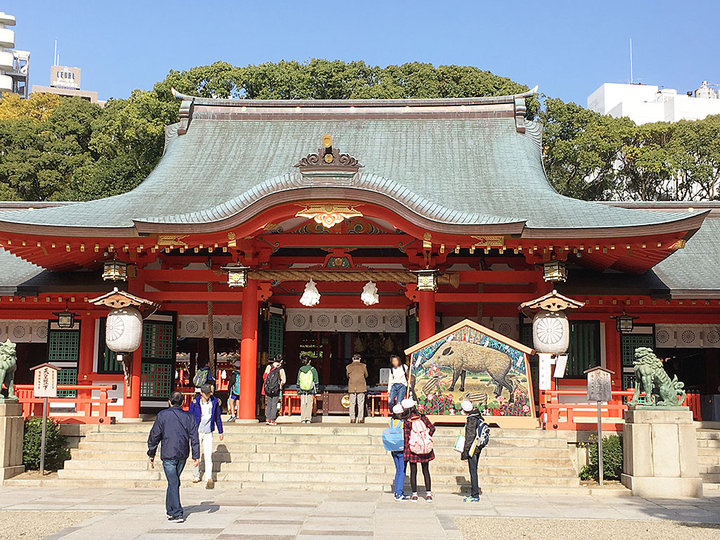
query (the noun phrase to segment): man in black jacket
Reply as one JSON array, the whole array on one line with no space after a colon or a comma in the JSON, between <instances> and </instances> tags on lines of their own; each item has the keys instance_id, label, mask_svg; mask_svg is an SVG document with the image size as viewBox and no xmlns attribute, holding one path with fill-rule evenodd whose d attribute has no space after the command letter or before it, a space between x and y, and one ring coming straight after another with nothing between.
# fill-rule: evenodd
<instances>
[{"instance_id":1,"label":"man in black jacket","mask_svg":"<svg viewBox=\"0 0 720 540\"><path fill-rule=\"evenodd\" d=\"M193 463L196 467L199 462L200 453L197 423L191 414L182 410L183 395L175 390L171 395L169 401L170 407L159 412L148 437L148 454L150 463L153 468L157 447L161 442L161 458L168 485L166 493L166 510L169 522L184 523L184 516L179 494L180 476L183 470L191 447Z\"/></svg>"},{"instance_id":2,"label":"man in black jacket","mask_svg":"<svg viewBox=\"0 0 720 540\"><path fill-rule=\"evenodd\" d=\"M480 445L473 445L478 433L478 427L483 420L481 413L469 400L464 400L461 404L463 413L467 414L467 419L465 427L465 444L460 459L468 461L471 484L471 495L463 500L466 502L479 502L479 496L478 467L478 462L481 451ZM473 450L472 454L469 452Z\"/></svg>"}]
</instances>

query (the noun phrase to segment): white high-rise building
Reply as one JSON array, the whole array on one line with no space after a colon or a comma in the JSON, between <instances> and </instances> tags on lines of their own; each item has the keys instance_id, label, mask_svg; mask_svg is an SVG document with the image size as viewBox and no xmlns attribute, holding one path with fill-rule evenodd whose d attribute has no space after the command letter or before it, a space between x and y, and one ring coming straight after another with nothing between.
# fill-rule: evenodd
<instances>
[{"instance_id":1,"label":"white high-rise building","mask_svg":"<svg viewBox=\"0 0 720 540\"><path fill-rule=\"evenodd\" d=\"M30 53L27 51L13 50L15 43L15 35L13 30L6 27L11 26L15 26L16 22L15 17L0 11L0 92L14 92L24 97L28 97L29 83L29 61Z\"/></svg>"},{"instance_id":2,"label":"white high-rise building","mask_svg":"<svg viewBox=\"0 0 720 540\"><path fill-rule=\"evenodd\" d=\"M635 84L604 83L587 97L587 105L590 110L616 117L628 117L637 124L665 121L670 122L681 120L699 120L711 115L720 114L720 101L717 90L720 85L713 85L704 80L699 88L686 94L678 94L677 90L662 88L653 85Z\"/></svg>"}]
</instances>

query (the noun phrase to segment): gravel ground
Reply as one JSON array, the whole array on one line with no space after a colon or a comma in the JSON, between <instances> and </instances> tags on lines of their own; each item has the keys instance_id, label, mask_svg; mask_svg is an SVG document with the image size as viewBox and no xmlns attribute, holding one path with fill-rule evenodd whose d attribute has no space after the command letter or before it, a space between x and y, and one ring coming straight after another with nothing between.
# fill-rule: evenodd
<instances>
[{"instance_id":1,"label":"gravel ground","mask_svg":"<svg viewBox=\"0 0 720 540\"><path fill-rule=\"evenodd\" d=\"M64 529L78 524L98 514L97 512L70 511L15 511L2 509L0 513L0 539L39 540Z\"/></svg>"},{"instance_id":2,"label":"gravel ground","mask_svg":"<svg viewBox=\"0 0 720 540\"><path fill-rule=\"evenodd\" d=\"M631 538L635 540L656 540L660 538L680 538L684 540L697 539L710 539L717 540L720 536L720 523L689 523L666 521L591 520L573 520L521 518L469 517L455 519L457 525L467 540L478 540L504 538L542 539L583 540L590 538L594 540L613 540L621 538Z\"/></svg>"}]
</instances>

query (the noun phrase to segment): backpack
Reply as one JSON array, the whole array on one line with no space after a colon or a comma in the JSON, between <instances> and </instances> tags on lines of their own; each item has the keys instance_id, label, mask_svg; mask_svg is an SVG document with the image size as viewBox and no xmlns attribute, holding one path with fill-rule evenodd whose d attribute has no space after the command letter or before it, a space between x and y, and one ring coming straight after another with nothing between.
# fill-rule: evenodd
<instances>
[{"instance_id":1,"label":"backpack","mask_svg":"<svg viewBox=\"0 0 720 540\"><path fill-rule=\"evenodd\" d=\"M477 445L483 449L489 443L490 435L490 429L487 423L480 421L477 427Z\"/></svg>"},{"instance_id":2,"label":"backpack","mask_svg":"<svg viewBox=\"0 0 720 540\"><path fill-rule=\"evenodd\" d=\"M193 383L195 387L200 387L208 381L209 369L210 368L204 367L198 370L193 378Z\"/></svg>"},{"instance_id":3,"label":"backpack","mask_svg":"<svg viewBox=\"0 0 720 540\"><path fill-rule=\"evenodd\" d=\"M310 370L300 372L298 378L300 390L305 391L309 391L313 390L315 385L314 380L314 376L311 368Z\"/></svg>"},{"instance_id":4,"label":"backpack","mask_svg":"<svg viewBox=\"0 0 720 540\"><path fill-rule=\"evenodd\" d=\"M417 419L412 421L411 426L411 431L408 445L411 452L418 455L422 455L429 454L433 449L433 443L427 426L422 419Z\"/></svg>"},{"instance_id":5,"label":"backpack","mask_svg":"<svg viewBox=\"0 0 720 540\"><path fill-rule=\"evenodd\" d=\"M402 452L404 449L404 435L402 427L402 422L399 422L397 426L392 426L386 429L382 433L382 440L385 450L392 452Z\"/></svg>"},{"instance_id":6,"label":"backpack","mask_svg":"<svg viewBox=\"0 0 720 540\"><path fill-rule=\"evenodd\" d=\"M240 375L237 371L233 371L231 374L230 378L232 382L231 383L231 393L235 395L239 395L240 391Z\"/></svg>"},{"instance_id":7,"label":"backpack","mask_svg":"<svg viewBox=\"0 0 720 540\"><path fill-rule=\"evenodd\" d=\"M264 386L265 394L272 397L279 395L280 391L281 383L281 379L279 371L280 368L272 368L268 373L264 382Z\"/></svg>"}]
</instances>

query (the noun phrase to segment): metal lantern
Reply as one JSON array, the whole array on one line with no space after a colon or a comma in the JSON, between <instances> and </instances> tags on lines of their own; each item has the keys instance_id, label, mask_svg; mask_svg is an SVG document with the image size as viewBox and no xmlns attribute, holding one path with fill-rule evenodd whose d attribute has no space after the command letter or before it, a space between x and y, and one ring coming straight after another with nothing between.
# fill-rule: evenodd
<instances>
[{"instance_id":1,"label":"metal lantern","mask_svg":"<svg viewBox=\"0 0 720 540\"><path fill-rule=\"evenodd\" d=\"M413 271L417 276L417 291L437 291L437 279L438 271L434 269L422 269Z\"/></svg>"},{"instance_id":2,"label":"metal lantern","mask_svg":"<svg viewBox=\"0 0 720 540\"><path fill-rule=\"evenodd\" d=\"M106 281L127 281L127 271L128 263L115 259L104 261L102 278Z\"/></svg>"},{"instance_id":3,"label":"metal lantern","mask_svg":"<svg viewBox=\"0 0 720 540\"><path fill-rule=\"evenodd\" d=\"M112 351L119 353L131 353L138 349L141 345L143 329L143 321L140 311L134 307L129 306L119 309L114 309L109 312L106 323L106 343L108 348Z\"/></svg>"},{"instance_id":4,"label":"metal lantern","mask_svg":"<svg viewBox=\"0 0 720 540\"><path fill-rule=\"evenodd\" d=\"M567 278L567 274L565 262L557 260L552 260L543 264L543 278L545 282L565 282Z\"/></svg>"},{"instance_id":5,"label":"metal lantern","mask_svg":"<svg viewBox=\"0 0 720 540\"><path fill-rule=\"evenodd\" d=\"M623 333L629 333L633 331L634 327L634 321L637 317L630 316L623 312L623 314L615 317L616 321L616 328L618 332Z\"/></svg>"},{"instance_id":6,"label":"metal lantern","mask_svg":"<svg viewBox=\"0 0 720 540\"><path fill-rule=\"evenodd\" d=\"M249 267L241 265L231 265L220 268L228 274L228 286L232 288L239 287L246 287L248 280L248 275Z\"/></svg>"},{"instance_id":7,"label":"metal lantern","mask_svg":"<svg viewBox=\"0 0 720 540\"><path fill-rule=\"evenodd\" d=\"M72 329L75 324L75 318L77 314L70 312L66 308L66 310L62 312L52 313L57 316L57 326L61 329Z\"/></svg>"}]
</instances>

